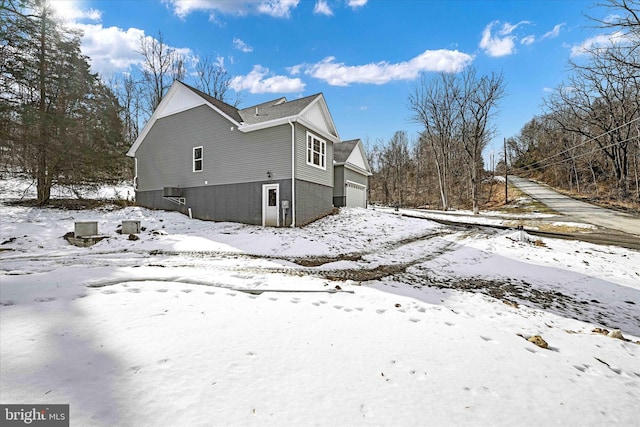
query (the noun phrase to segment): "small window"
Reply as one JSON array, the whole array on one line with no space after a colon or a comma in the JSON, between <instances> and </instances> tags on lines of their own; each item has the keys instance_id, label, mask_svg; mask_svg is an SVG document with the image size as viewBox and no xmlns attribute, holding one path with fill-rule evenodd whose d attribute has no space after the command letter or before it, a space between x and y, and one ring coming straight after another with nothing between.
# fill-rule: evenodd
<instances>
[{"instance_id":1,"label":"small window","mask_svg":"<svg viewBox=\"0 0 640 427\"><path fill-rule=\"evenodd\" d=\"M199 172L203 170L203 147L201 146L199 147L194 147L193 150L193 172Z\"/></svg>"},{"instance_id":2,"label":"small window","mask_svg":"<svg viewBox=\"0 0 640 427\"><path fill-rule=\"evenodd\" d=\"M307 164L324 169L326 169L326 142L323 140L310 133L307 133Z\"/></svg>"},{"instance_id":3,"label":"small window","mask_svg":"<svg viewBox=\"0 0 640 427\"><path fill-rule=\"evenodd\" d=\"M275 189L269 189L268 192L268 206L273 207L277 206L277 190Z\"/></svg>"}]
</instances>

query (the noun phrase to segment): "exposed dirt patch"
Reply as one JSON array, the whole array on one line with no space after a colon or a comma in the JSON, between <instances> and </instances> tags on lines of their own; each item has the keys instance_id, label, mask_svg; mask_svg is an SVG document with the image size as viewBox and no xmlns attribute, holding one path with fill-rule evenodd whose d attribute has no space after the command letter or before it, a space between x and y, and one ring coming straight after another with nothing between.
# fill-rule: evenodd
<instances>
[{"instance_id":1,"label":"exposed dirt patch","mask_svg":"<svg viewBox=\"0 0 640 427\"><path fill-rule=\"evenodd\" d=\"M288 258L279 258L282 259L287 259L301 266L306 267L317 267L326 264L339 261L358 261L362 260L362 254L345 254L331 257L326 256L320 257L310 257Z\"/></svg>"},{"instance_id":2,"label":"exposed dirt patch","mask_svg":"<svg viewBox=\"0 0 640 427\"><path fill-rule=\"evenodd\" d=\"M106 199L102 200L98 199L50 199L46 207L64 210L81 210L106 209L121 209L130 206L134 206L135 203L128 201L119 199L117 200L110 200ZM19 200L8 200L4 201L5 204L15 206L37 207L41 207L35 199L23 199Z\"/></svg>"}]
</instances>

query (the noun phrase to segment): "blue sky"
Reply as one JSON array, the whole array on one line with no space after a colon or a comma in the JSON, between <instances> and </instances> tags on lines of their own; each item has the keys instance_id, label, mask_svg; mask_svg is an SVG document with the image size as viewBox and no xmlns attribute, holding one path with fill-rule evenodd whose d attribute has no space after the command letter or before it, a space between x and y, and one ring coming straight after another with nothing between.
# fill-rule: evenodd
<instances>
[{"instance_id":1,"label":"blue sky","mask_svg":"<svg viewBox=\"0 0 640 427\"><path fill-rule=\"evenodd\" d=\"M500 152L503 138L516 135L525 123L541 112L543 98L566 77L568 59L579 59L582 47L598 42L601 33L586 16L604 17L609 11L594 7L595 1L572 0L556 1L460 0L456 1L410 0L85 0L69 1L51 0L52 5L65 20L80 27L84 32L82 50L91 57L92 69L106 77L119 73L135 71L142 61L137 51L140 37L154 37L161 31L167 43L191 58L196 55L216 57L232 78L232 87L240 93L242 107L285 96L290 100L322 91L342 139L389 140L396 130L406 130L413 139L421 128L410 121L407 99L424 72L429 78L442 71L456 72L473 65L482 74L494 71L504 73L507 94L500 104L495 123L499 132L484 154L488 161L490 151ZM189 76L185 82L194 84Z\"/></svg>"}]
</instances>

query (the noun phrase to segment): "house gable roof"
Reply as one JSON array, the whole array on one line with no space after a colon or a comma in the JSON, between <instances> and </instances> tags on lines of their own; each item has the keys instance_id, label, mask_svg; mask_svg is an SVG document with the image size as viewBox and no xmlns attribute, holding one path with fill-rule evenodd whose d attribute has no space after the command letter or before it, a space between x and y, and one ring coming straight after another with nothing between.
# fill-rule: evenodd
<instances>
[{"instance_id":1,"label":"house gable roof","mask_svg":"<svg viewBox=\"0 0 640 427\"><path fill-rule=\"evenodd\" d=\"M289 101L284 98L280 98L267 102L239 110L239 113L242 118L242 124L239 130L248 132L268 127L280 125L284 123L296 121L315 131L317 131L323 136L336 142L339 142L339 135L325 101L322 93L318 93L310 96Z\"/></svg>"},{"instance_id":2,"label":"house gable roof","mask_svg":"<svg viewBox=\"0 0 640 427\"><path fill-rule=\"evenodd\" d=\"M370 166L367 160L363 144L360 139L356 139L352 140L346 141L334 145L334 165L343 165L347 168L368 176L372 175Z\"/></svg>"},{"instance_id":3,"label":"house gable roof","mask_svg":"<svg viewBox=\"0 0 640 427\"><path fill-rule=\"evenodd\" d=\"M200 96L223 112L235 121L239 123L242 119L237 108L203 92L197 89L187 85L184 85L189 89Z\"/></svg>"},{"instance_id":4,"label":"house gable roof","mask_svg":"<svg viewBox=\"0 0 640 427\"><path fill-rule=\"evenodd\" d=\"M322 136L335 142L339 142L338 133L322 93L317 94L290 101L283 97L242 109L238 109L180 81L175 81L160 103L127 153L127 155L133 157L154 124L158 119L197 107L202 105L206 105L228 120L242 132L249 132L296 121L317 132Z\"/></svg>"},{"instance_id":5,"label":"house gable roof","mask_svg":"<svg viewBox=\"0 0 640 427\"><path fill-rule=\"evenodd\" d=\"M359 140L351 140L349 141L344 141L334 146L334 161L337 163L345 163L350 155L357 144Z\"/></svg>"},{"instance_id":6,"label":"house gable roof","mask_svg":"<svg viewBox=\"0 0 640 427\"><path fill-rule=\"evenodd\" d=\"M203 105L207 105L215 111L235 125L239 127L240 117L235 108L179 81L176 80L169 89L149 119L133 144L127 153L127 156L134 157L137 150L144 140L152 127L158 119L197 107Z\"/></svg>"}]
</instances>

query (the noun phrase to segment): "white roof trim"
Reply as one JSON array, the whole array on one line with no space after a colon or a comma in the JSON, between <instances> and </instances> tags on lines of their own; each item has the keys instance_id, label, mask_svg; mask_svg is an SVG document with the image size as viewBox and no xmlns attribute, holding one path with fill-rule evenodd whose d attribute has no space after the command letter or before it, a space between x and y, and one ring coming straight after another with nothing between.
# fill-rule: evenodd
<instances>
[{"instance_id":1,"label":"white roof trim","mask_svg":"<svg viewBox=\"0 0 640 427\"><path fill-rule=\"evenodd\" d=\"M343 165L345 168L364 175L369 176L373 176L372 172L368 171L350 163L340 163L335 165L339 166Z\"/></svg>"},{"instance_id":2,"label":"white roof trim","mask_svg":"<svg viewBox=\"0 0 640 427\"><path fill-rule=\"evenodd\" d=\"M289 121L294 122L298 122L320 136L333 142L338 142L341 140L336 135L332 135L323 130L317 128L315 125L304 119L299 115L280 118L251 125L242 125L238 126L238 130L242 132L251 132L281 125L289 123Z\"/></svg>"}]
</instances>

